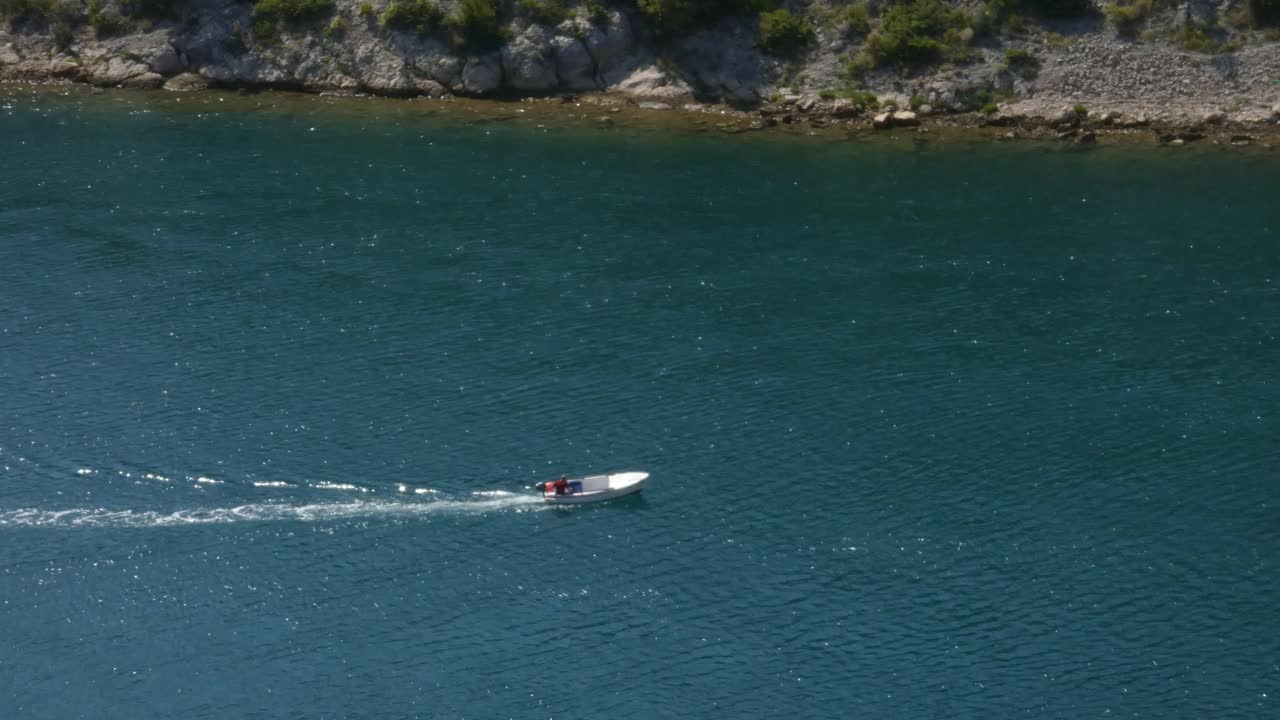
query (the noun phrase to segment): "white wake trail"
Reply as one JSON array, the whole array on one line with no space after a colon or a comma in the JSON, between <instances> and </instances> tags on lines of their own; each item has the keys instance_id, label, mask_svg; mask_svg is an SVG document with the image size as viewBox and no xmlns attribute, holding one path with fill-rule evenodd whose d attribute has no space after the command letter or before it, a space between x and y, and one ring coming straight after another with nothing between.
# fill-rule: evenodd
<instances>
[{"instance_id":1,"label":"white wake trail","mask_svg":"<svg viewBox=\"0 0 1280 720\"><path fill-rule=\"evenodd\" d=\"M302 504L265 503L249 504L227 508L198 508L164 512L145 510L113 510L104 508L51 510L34 508L0 511L0 527L112 527L123 528L156 527L245 522L283 521L312 522L349 519L404 518L425 517L444 514L472 514L506 511L522 512L549 507L536 496L513 495L479 500L453 500L443 499L425 502L363 501Z\"/></svg>"}]
</instances>

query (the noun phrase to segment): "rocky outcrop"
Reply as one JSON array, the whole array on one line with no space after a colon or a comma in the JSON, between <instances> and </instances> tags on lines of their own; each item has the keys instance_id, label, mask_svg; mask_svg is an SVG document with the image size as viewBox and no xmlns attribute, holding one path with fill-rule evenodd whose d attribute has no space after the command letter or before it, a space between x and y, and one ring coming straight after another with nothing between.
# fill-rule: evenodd
<instances>
[{"instance_id":1,"label":"rocky outcrop","mask_svg":"<svg viewBox=\"0 0 1280 720\"><path fill-rule=\"evenodd\" d=\"M456 88L460 91L472 95L481 96L491 94L502 87L502 70L500 56L496 53L488 55L467 58L461 73L461 84Z\"/></svg>"},{"instance_id":2,"label":"rocky outcrop","mask_svg":"<svg viewBox=\"0 0 1280 720\"><path fill-rule=\"evenodd\" d=\"M334 0L332 15L279 25L276 33L254 34L253 3L242 0L188 0L183 19L151 21L146 31L101 38L87 25L55 39L47 24L0 22L0 79L69 80L108 86L194 88L201 84L369 92L390 95L535 96L603 91L641 101L683 105L693 99L745 108L781 103L806 117L852 122L863 117L868 102L837 99L842 90L862 99L869 94L900 108L910 105L931 118L983 109L983 123L1013 125L1036 120L1066 129L1086 120L1071 108L1084 103L1092 119L1114 112L1107 125L1123 129L1133 123L1216 125L1280 122L1280 42L1260 31L1216 54L1186 50L1162 34L1167 28L1221 21L1223 6L1210 0L1196 0L1146 21L1156 31L1140 42L1118 36L1111 27L1029 22L1024 32L970 46L971 61L961 65L903 71L891 64L851 76L847 68L864 41L820 20L833 0L791 6L816 18L814 41L784 58L762 53L754 19L733 16L691 34L658 38L637 6L606 0L608 11L590 13L582 0L567 0L567 13L539 22L508 8L501 48L467 48L450 31L385 28L379 19L391 0L372 0L367 12L363 0ZM1017 50L1035 62L1011 67L1008 50ZM106 11L123 12L120 0L103 0ZM445 14L455 11L456 0L439 0ZM908 123L891 115L883 121L891 127Z\"/></svg>"},{"instance_id":3,"label":"rocky outcrop","mask_svg":"<svg viewBox=\"0 0 1280 720\"><path fill-rule=\"evenodd\" d=\"M551 45L552 31L546 28L531 24L520 34L507 43L501 52L501 64L506 73L506 85L515 90L533 92L544 92L556 89L559 84L557 73L557 61Z\"/></svg>"}]
</instances>

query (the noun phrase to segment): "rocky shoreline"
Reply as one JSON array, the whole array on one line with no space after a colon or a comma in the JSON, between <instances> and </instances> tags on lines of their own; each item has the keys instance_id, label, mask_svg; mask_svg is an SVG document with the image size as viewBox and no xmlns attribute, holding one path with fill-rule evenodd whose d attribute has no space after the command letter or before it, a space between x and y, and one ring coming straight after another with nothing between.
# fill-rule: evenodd
<instances>
[{"instance_id":1,"label":"rocky shoreline","mask_svg":"<svg viewBox=\"0 0 1280 720\"><path fill-rule=\"evenodd\" d=\"M502 43L483 52L432 33L398 30L387 25L391 4L334 0L327 15L274 25L263 35L255 5L234 0L192 0L180 3L181 16L104 32L93 20L117 6L88 0L85 25L42 25L26 16L0 24L0 81L10 83L79 83L102 87L159 88L180 93L215 88L405 97L517 99L578 109L603 129L618 123L617 112L685 114L722 132L780 129L809 132L960 132L1002 139L1032 138L1086 145L1113 138L1175 146L1197 142L1280 147L1280 35L1252 32L1228 52L1196 52L1158 39L1197 18L1227 14L1232 4L1189 3L1145 21L1150 28L1140 39L1094 20L1031 23L1016 32L999 32L971 42L965 61L918 68L876 67L852 79L845 64L860 42L839 26L816 26L807 49L779 58L760 50L750 18L731 17L676 41L655 42L648 18L632 6L564 5L558 22L512 12L505 22ZM818 1L806 6L814 18L841 6Z\"/></svg>"},{"instance_id":2,"label":"rocky shoreline","mask_svg":"<svg viewBox=\"0 0 1280 720\"><path fill-rule=\"evenodd\" d=\"M892 118L878 126L876 120L883 113L849 118L819 103L806 112L786 103L749 110L694 102L673 105L603 93L547 98L504 99L452 97L411 99L345 91L288 91L258 88L212 87L180 92L167 92L144 88L103 88L67 80L0 82L0 106L20 98L30 101L49 94L71 98L92 96L127 107L145 107L192 111L232 111L333 112L350 116L431 117L467 123L511 122L544 128L579 128L593 132L613 130L724 136L753 135L837 140L978 143L1027 142L1083 149L1094 147L1226 147L1272 152L1280 148L1280 126L1234 123L1187 125L1080 117L1060 126L1039 118L1021 118L1008 122L975 113Z\"/></svg>"}]
</instances>

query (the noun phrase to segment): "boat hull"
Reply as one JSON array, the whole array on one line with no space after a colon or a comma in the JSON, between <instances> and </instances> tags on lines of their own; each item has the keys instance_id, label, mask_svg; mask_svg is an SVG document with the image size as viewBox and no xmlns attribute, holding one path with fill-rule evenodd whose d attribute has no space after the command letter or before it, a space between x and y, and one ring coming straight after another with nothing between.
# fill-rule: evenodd
<instances>
[{"instance_id":1,"label":"boat hull","mask_svg":"<svg viewBox=\"0 0 1280 720\"><path fill-rule=\"evenodd\" d=\"M633 472L572 479L570 483L583 489L567 495L558 495L544 491L543 496L544 501L551 504L563 505L582 504L612 500L639 492L648 483L649 473Z\"/></svg>"}]
</instances>

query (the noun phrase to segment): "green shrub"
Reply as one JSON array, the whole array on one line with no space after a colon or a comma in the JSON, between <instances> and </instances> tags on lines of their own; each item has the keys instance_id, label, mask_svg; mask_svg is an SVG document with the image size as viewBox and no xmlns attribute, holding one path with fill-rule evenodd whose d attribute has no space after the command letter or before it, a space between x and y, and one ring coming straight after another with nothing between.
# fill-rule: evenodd
<instances>
[{"instance_id":1,"label":"green shrub","mask_svg":"<svg viewBox=\"0 0 1280 720\"><path fill-rule=\"evenodd\" d=\"M91 11L88 24L94 29L96 38L108 38L126 34L134 28L133 24L117 13L113 12L100 11L96 13Z\"/></svg>"},{"instance_id":2,"label":"green shrub","mask_svg":"<svg viewBox=\"0 0 1280 720\"><path fill-rule=\"evenodd\" d=\"M883 16L880 28L868 38L866 50L877 63L909 66L927 64L946 59L961 61L969 56L964 30L972 37L973 30L966 28L968 17L936 0L910 0L893 6Z\"/></svg>"},{"instance_id":3,"label":"green shrub","mask_svg":"<svg viewBox=\"0 0 1280 720\"><path fill-rule=\"evenodd\" d=\"M998 105L994 101L986 103L979 108L978 112L989 115L998 112Z\"/></svg>"},{"instance_id":4,"label":"green shrub","mask_svg":"<svg viewBox=\"0 0 1280 720\"><path fill-rule=\"evenodd\" d=\"M1004 54L1006 63L1012 67L1018 65L1035 63L1039 63L1031 52L1023 48L1008 48Z\"/></svg>"},{"instance_id":5,"label":"green shrub","mask_svg":"<svg viewBox=\"0 0 1280 720\"><path fill-rule=\"evenodd\" d=\"M558 0L517 0L516 5L516 12L536 24L554 26L569 18L571 14L565 5Z\"/></svg>"},{"instance_id":6,"label":"green shrub","mask_svg":"<svg viewBox=\"0 0 1280 720\"><path fill-rule=\"evenodd\" d=\"M760 13L759 20L757 46L766 53L776 55L783 55L792 53L807 45L813 40L814 30L809 20L792 14L788 9L781 9Z\"/></svg>"},{"instance_id":7,"label":"green shrub","mask_svg":"<svg viewBox=\"0 0 1280 720\"><path fill-rule=\"evenodd\" d=\"M972 112L980 112L985 106L994 102L995 98L991 89L983 89L975 93L970 94L962 98L963 105L968 110Z\"/></svg>"},{"instance_id":8,"label":"green shrub","mask_svg":"<svg viewBox=\"0 0 1280 720\"><path fill-rule=\"evenodd\" d=\"M339 38L343 36L349 28L347 21L343 18L339 16L335 16L326 28L324 33L327 38Z\"/></svg>"},{"instance_id":9,"label":"green shrub","mask_svg":"<svg viewBox=\"0 0 1280 720\"><path fill-rule=\"evenodd\" d=\"M106 11L104 0L89 0L87 5L88 23L94 30L97 39L108 38L125 34L134 28L134 24L115 11Z\"/></svg>"},{"instance_id":10,"label":"green shrub","mask_svg":"<svg viewBox=\"0 0 1280 720\"><path fill-rule=\"evenodd\" d=\"M1116 27L1118 31L1124 34L1132 34L1136 32L1138 26L1150 15L1153 5L1152 0L1133 0L1125 4L1109 3L1104 6L1104 12L1106 16Z\"/></svg>"},{"instance_id":11,"label":"green shrub","mask_svg":"<svg viewBox=\"0 0 1280 720\"><path fill-rule=\"evenodd\" d=\"M1044 18L1072 18L1093 14L1094 7L1090 0L986 0L987 9L999 21L1018 15L1029 14Z\"/></svg>"},{"instance_id":12,"label":"green shrub","mask_svg":"<svg viewBox=\"0 0 1280 720\"><path fill-rule=\"evenodd\" d=\"M1051 18L1071 18L1094 14L1096 7L1088 0L1021 0L1021 4L1024 10L1042 17Z\"/></svg>"},{"instance_id":13,"label":"green shrub","mask_svg":"<svg viewBox=\"0 0 1280 720\"><path fill-rule=\"evenodd\" d=\"M315 18L331 12L334 6L334 0L258 0L252 12L253 34L260 39L267 39L275 36L281 23L289 23Z\"/></svg>"},{"instance_id":14,"label":"green shrub","mask_svg":"<svg viewBox=\"0 0 1280 720\"><path fill-rule=\"evenodd\" d=\"M866 2L858 2L844 6L836 11L833 18L836 25L844 27L845 35L850 37L867 35L871 30L870 13Z\"/></svg>"},{"instance_id":15,"label":"green shrub","mask_svg":"<svg viewBox=\"0 0 1280 720\"><path fill-rule=\"evenodd\" d=\"M873 110L879 108L879 102L878 98L874 93L867 91L849 91L843 94L855 104Z\"/></svg>"},{"instance_id":16,"label":"green shrub","mask_svg":"<svg viewBox=\"0 0 1280 720\"><path fill-rule=\"evenodd\" d=\"M646 15L660 35L679 35L703 28L724 17L756 14L777 8L781 5L781 0L636 0L637 7Z\"/></svg>"},{"instance_id":17,"label":"green shrub","mask_svg":"<svg viewBox=\"0 0 1280 720\"><path fill-rule=\"evenodd\" d=\"M1030 51L1020 48L1011 48L1005 51L1005 62L1010 69L1026 79L1034 78L1038 73L1041 63Z\"/></svg>"},{"instance_id":18,"label":"green shrub","mask_svg":"<svg viewBox=\"0 0 1280 720\"><path fill-rule=\"evenodd\" d=\"M834 99L847 99L852 101L855 105L859 105L868 108L875 109L879 107L879 103L876 95L870 91L854 90L847 87L833 90L830 89L819 91L819 97L829 100Z\"/></svg>"},{"instance_id":19,"label":"green shrub","mask_svg":"<svg viewBox=\"0 0 1280 720\"><path fill-rule=\"evenodd\" d=\"M1026 29L1026 21L1025 16L1019 13L1012 13L1003 18L1001 25L1002 29L1008 33L1023 33Z\"/></svg>"},{"instance_id":20,"label":"green shrub","mask_svg":"<svg viewBox=\"0 0 1280 720\"><path fill-rule=\"evenodd\" d=\"M375 11L373 6L370 2L365 2L360 4L359 9L359 13L363 16L369 17L374 15Z\"/></svg>"},{"instance_id":21,"label":"green shrub","mask_svg":"<svg viewBox=\"0 0 1280 720\"><path fill-rule=\"evenodd\" d=\"M497 0L462 0L458 5L456 14L449 18L448 22L458 35L459 44L465 47L483 51L491 50L501 45L504 39L500 24Z\"/></svg>"},{"instance_id":22,"label":"green shrub","mask_svg":"<svg viewBox=\"0 0 1280 720\"><path fill-rule=\"evenodd\" d=\"M74 41L74 31L70 23L60 20L52 22L51 28L52 34L56 47L60 50L66 50Z\"/></svg>"},{"instance_id":23,"label":"green shrub","mask_svg":"<svg viewBox=\"0 0 1280 720\"><path fill-rule=\"evenodd\" d=\"M611 21L610 16L607 10L599 0L586 0L585 6L590 22L595 25L602 27L607 27Z\"/></svg>"},{"instance_id":24,"label":"green shrub","mask_svg":"<svg viewBox=\"0 0 1280 720\"><path fill-rule=\"evenodd\" d=\"M1280 0L1248 0L1248 5L1249 11L1254 21L1260 25L1280 25Z\"/></svg>"},{"instance_id":25,"label":"green shrub","mask_svg":"<svg viewBox=\"0 0 1280 720\"><path fill-rule=\"evenodd\" d=\"M847 80L854 81L858 80L869 71L875 67L876 61L865 48L853 58L846 60L843 74Z\"/></svg>"},{"instance_id":26,"label":"green shrub","mask_svg":"<svg viewBox=\"0 0 1280 720\"><path fill-rule=\"evenodd\" d=\"M16 24L24 21L46 23L53 22L57 19L61 19L66 22L66 12L57 0L0 0L0 17Z\"/></svg>"},{"instance_id":27,"label":"green shrub","mask_svg":"<svg viewBox=\"0 0 1280 720\"><path fill-rule=\"evenodd\" d=\"M926 103L926 99L924 96L917 94L911 96L909 102L909 106L912 110L916 110Z\"/></svg>"},{"instance_id":28,"label":"green shrub","mask_svg":"<svg viewBox=\"0 0 1280 720\"><path fill-rule=\"evenodd\" d=\"M1185 50L1207 54L1217 54L1231 52L1240 49L1240 43L1236 41L1222 42L1207 34L1204 29L1197 27L1187 27L1182 30L1171 32L1170 37L1173 42Z\"/></svg>"},{"instance_id":29,"label":"green shrub","mask_svg":"<svg viewBox=\"0 0 1280 720\"><path fill-rule=\"evenodd\" d=\"M428 35L437 30L441 25L445 15L432 0L393 0L380 17L380 22L383 27L404 31L414 31L421 35Z\"/></svg>"},{"instance_id":30,"label":"green shrub","mask_svg":"<svg viewBox=\"0 0 1280 720\"><path fill-rule=\"evenodd\" d=\"M1073 107L1073 111L1081 118L1087 118L1088 114L1088 109L1082 104L1077 104Z\"/></svg>"},{"instance_id":31,"label":"green shrub","mask_svg":"<svg viewBox=\"0 0 1280 720\"><path fill-rule=\"evenodd\" d=\"M45 25L52 33L55 43L59 49L66 49L74 40L74 28L84 23L84 8L78 0L0 0L0 19L8 20L12 26L24 22L30 22Z\"/></svg>"},{"instance_id":32,"label":"green shrub","mask_svg":"<svg viewBox=\"0 0 1280 720\"><path fill-rule=\"evenodd\" d=\"M127 17L142 18L156 20L177 18L180 14L183 0L123 0L120 4L121 12Z\"/></svg>"}]
</instances>

